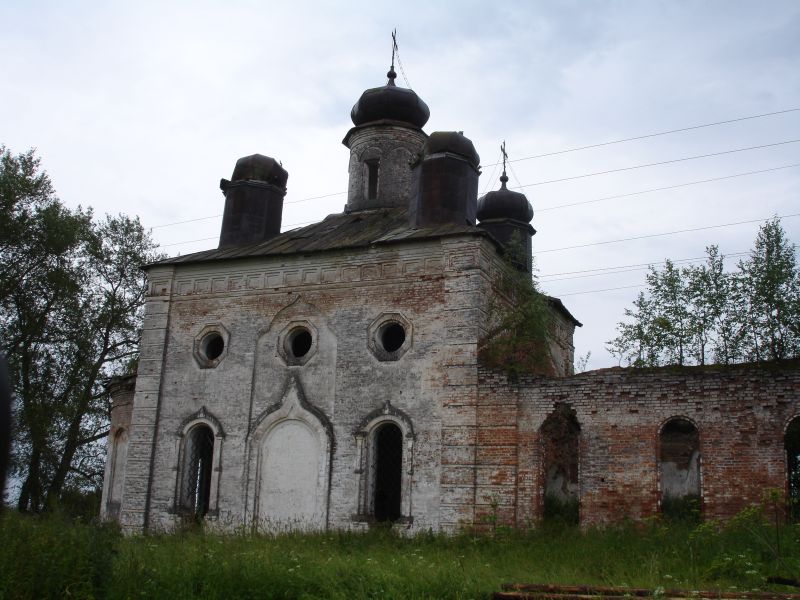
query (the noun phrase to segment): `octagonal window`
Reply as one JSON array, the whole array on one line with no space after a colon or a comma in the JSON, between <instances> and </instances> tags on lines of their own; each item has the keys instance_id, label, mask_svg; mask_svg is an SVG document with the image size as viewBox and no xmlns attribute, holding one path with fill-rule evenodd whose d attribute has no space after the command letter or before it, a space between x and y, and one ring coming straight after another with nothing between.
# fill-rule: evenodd
<instances>
[{"instance_id":1,"label":"octagonal window","mask_svg":"<svg viewBox=\"0 0 800 600\"><path fill-rule=\"evenodd\" d=\"M201 368L214 368L224 359L228 352L229 339L230 335L226 329L220 324L212 324L204 327L196 336L194 342L193 354L196 361Z\"/></svg>"},{"instance_id":2,"label":"octagonal window","mask_svg":"<svg viewBox=\"0 0 800 600\"><path fill-rule=\"evenodd\" d=\"M315 355L318 344L318 335L316 330L310 322L304 320L290 323L286 326L279 336L278 345L278 353L288 365L293 366L303 365Z\"/></svg>"},{"instance_id":3,"label":"octagonal window","mask_svg":"<svg viewBox=\"0 0 800 600\"><path fill-rule=\"evenodd\" d=\"M411 323L399 313L384 313L372 322L368 330L368 348L379 361L391 361L398 360L411 347L412 329Z\"/></svg>"}]
</instances>

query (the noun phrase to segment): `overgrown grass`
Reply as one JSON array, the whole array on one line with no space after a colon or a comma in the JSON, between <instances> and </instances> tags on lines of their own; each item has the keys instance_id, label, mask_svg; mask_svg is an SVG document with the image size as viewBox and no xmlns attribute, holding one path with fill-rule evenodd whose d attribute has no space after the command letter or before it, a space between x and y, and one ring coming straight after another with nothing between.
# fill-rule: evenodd
<instances>
[{"instance_id":1,"label":"overgrown grass","mask_svg":"<svg viewBox=\"0 0 800 600\"><path fill-rule=\"evenodd\" d=\"M563 525L544 526L525 532L497 529L492 536L463 534L454 537L423 535L408 539L383 529L365 534L334 532L324 534L271 536L207 534L200 530L177 534L124 538L110 529L49 518L27 518L8 512L0 522L0 598L11 598L311 598L487 598L505 582L573 583L637 586L653 588L767 589L766 576L797 577L800 572L800 526L781 525L778 531L767 522L761 509L753 508L727 524L661 521L585 530Z\"/></svg>"}]
</instances>

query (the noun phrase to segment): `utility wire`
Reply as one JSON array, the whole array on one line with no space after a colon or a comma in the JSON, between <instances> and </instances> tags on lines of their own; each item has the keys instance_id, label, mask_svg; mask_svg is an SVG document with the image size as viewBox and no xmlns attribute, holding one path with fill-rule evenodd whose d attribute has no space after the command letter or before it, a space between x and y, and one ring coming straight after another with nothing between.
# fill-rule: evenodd
<instances>
[{"instance_id":1,"label":"utility wire","mask_svg":"<svg viewBox=\"0 0 800 600\"><path fill-rule=\"evenodd\" d=\"M638 285L624 286L609 288L594 290L583 291L579 292L564 293L558 295L559 298L569 296L596 293L629 289L640 288L645 287L644 283Z\"/></svg>"},{"instance_id":2,"label":"utility wire","mask_svg":"<svg viewBox=\"0 0 800 600\"><path fill-rule=\"evenodd\" d=\"M800 167L800 163L797 163L778 167L740 173L708 179L689 182L628 193L610 196L589 200L568 203L541 208L537 208L537 212L543 212L563 208L588 204L615 199L628 197L660 191L676 189L689 186L758 174L790 168L796 167Z\"/></svg>"},{"instance_id":3,"label":"utility wire","mask_svg":"<svg viewBox=\"0 0 800 600\"><path fill-rule=\"evenodd\" d=\"M800 111L800 108L790 108L790 109L748 116L682 128L615 140L606 142L571 148L552 152L515 159L508 162L517 162L562 154L627 142L693 130L737 122L771 116ZM493 165L480 165L486 167Z\"/></svg>"},{"instance_id":4,"label":"utility wire","mask_svg":"<svg viewBox=\"0 0 800 600\"><path fill-rule=\"evenodd\" d=\"M649 264L625 269L611 270L614 268L598 269L599 272L550 279L546 279L543 283L547 283L596 277L642 271L647 270L656 265L661 265L666 264L666 261L658 261ZM705 260L708 257L699 257L691 259L678 259L669 261L674 264L690 264ZM724 255L722 260L750 254L746 252L741 253L735 253ZM540 276L537 278L546 277L553 277L551 276Z\"/></svg>"},{"instance_id":5,"label":"utility wire","mask_svg":"<svg viewBox=\"0 0 800 600\"><path fill-rule=\"evenodd\" d=\"M765 169L740 173L708 179L655 188L622 194L546 207L536 209L537 213L569 207L615 199L674 189L723 180L791 168L798 167L800 163L796 163L787 165ZM151 230L177 225L213 219L221 217L222 213L214 215L181 221L166 223L150 227ZM348 192L340 192L284 202L284 204L292 204L344 194ZM482 195L486 193L486 190L491 183L489 179ZM496 167L492 174L496 172Z\"/></svg>"},{"instance_id":6,"label":"utility wire","mask_svg":"<svg viewBox=\"0 0 800 600\"><path fill-rule=\"evenodd\" d=\"M686 161L723 155L777 146L800 142L800 139L794 139L780 142L723 151L712 153L662 161L603 171L556 179L543 181L527 184L525 187L542 185L573 180L607 174L632 170L675 163Z\"/></svg>"},{"instance_id":7,"label":"utility wire","mask_svg":"<svg viewBox=\"0 0 800 600\"><path fill-rule=\"evenodd\" d=\"M183 224L223 217L222 213L219 214L176 222L167 223L150 227L149 229L155 229L162 228L174 225ZM285 201L283 205L305 202L312 200L330 197L333 196L346 194L348 192L340 192L338 193L334 193L311 197L290 201Z\"/></svg>"},{"instance_id":8,"label":"utility wire","mask_svg":"<svg viewBox=\"0 0 800 600\"><path fill-rule=\"evenodd\" d=\"M509 161L508 167L514 177L514 178L518 185L517 189L521 189L524 194L525 191L525 187L528 187L523 185L522 185L521 181L517 175L513 167Z\"/></svg>"},{"instance_id":9,"label":"utility wire","mask_svg":"<svg viewBox=\"0 0 800 600\"><path fill-rule=\"evenodd\" d=\"M486 184L482 193L481 196L485 195L492 184L494 180L494 176L497 170L497 166L502 162L498 162L493 165L493 169L490 176L486 181Z\"/></svg>"},{"instance_id":10,"label":"utility wire","mask_svg":"<svg viewBox=\"0 0 800 600\"><path fill-rule=\"evenodd\" d=\"M793 112L800 111L799 107L784 110L754 115L688 127L649 134L568 149L520 158L507 161L510 163L573 152L581 150L599 147L675 133L725 124L771 116ZM148 229L155 229L175 225L206 220L219 217L220 214L211 216L157 225ZM283 202L286 204L292 204L344 194L348 192L338 192L324 195ZM482 168L495 167L503 163L499 161L490 165L481 165ZM401 71L408 87L411 87L400 64ZM553 208L546 208L538 210L550 210ZM528 185L540 185L544 182ZM399 63L399 51L397 51L398 61ZM490 179L494 177L494 170ZM520 188L528 187L520 185Z\"/></svg>"},{"instance_id":11,"label":"utility wire","mask_svg":"<svg viewBox=\"0 0 800 600\"><path fill-rule=\"evenodd\" d=\"M176 242L167 244L161 244L160 247L166 247L185 244L212 240L219 239L219 235L216 236L196 239L192 240L188 240L180 242ZM284 233L290 230L290 228L313 223L317 222L317 220L311 220L313 221L300 222L302 223L287 224L285 230L280 233Z\"/></svg>"},{"instance_id":12,"label":"utility wire","mask_svg":"<svg viewBox=\"0 0 800 600\"><path fill-rule=\"evenodd\" d=\"M639 263L609 267L602 267L598 268L547 274L543 275L538 275L538 278L589 273L595 273L601 271L626 272L624 271L613 271L616 269L625 269L636 270L633 268L647 268L654 265L666 264L666 260L662 261L653 261L646 263ZM707 259L707 256L670 260L674 263L681 263ZM735 253L725 254L721 257L725 259L731 257L740 256L748 254L750 252L739 252Z\"/></svg>"},{"instance_id":13,"label":"utility wire","mask_svg":"<svg viewBox=\"0 0 800 600\"><path fill-rule=\"evenodd\" d=\"M722 224L711 225L700 227L646 235L590 243L542 250L537 250L536 255L540 254L566 250L590 247L628 241L668 236L683 233L714 229L738 225L755 223L767 221L774 217L763 219L758 219ZM797 217L800 213L795 213L786 215L778 216L779 219Z\"/></svg>"}]
</instances>

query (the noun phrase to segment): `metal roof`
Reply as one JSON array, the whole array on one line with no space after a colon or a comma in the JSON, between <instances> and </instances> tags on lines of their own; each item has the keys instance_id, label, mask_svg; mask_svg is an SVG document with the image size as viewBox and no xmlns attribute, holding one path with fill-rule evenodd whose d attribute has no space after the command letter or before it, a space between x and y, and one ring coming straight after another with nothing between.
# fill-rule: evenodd
<instances>
[{"instance_id":1,"label":"metal roof","mask_svg":"<svg viewBox=\"0 0 800 600\"><path fill-rule=\"evenodd\" d=\"M448 223L422 228L411 228L406 208L384 208L357 212L334 214L317 223L284 232L264 242L221 249L214 249L166 259L153 264L159 265L196 263L256 257L310 253L370 246L376 244L384 244L465 234L481 235L493 239L489 233L476 226Z\"/></svg>"},{"instance_id":2,"label":"metal roof","mask_svg":"<svg viewBox=\"0 0 800 600\"><path fill-rule=\"evenodd\" d=\"M410 228L408 210L404 208L383 208L379 209L329 215L322 221L304 227L283 232L275 237L261 243L203 251L166 259L150 265L190 264L247 258L301 254L365 247L377 244L401 243L407 241L439 238L456 235L480 235L486 237L502 248L492 235L480 227L463 224L446 223L422 228ZM559 299L547 296L551 305L577 326L582 325L568 310Z\"/></svg>"}]
</instances>

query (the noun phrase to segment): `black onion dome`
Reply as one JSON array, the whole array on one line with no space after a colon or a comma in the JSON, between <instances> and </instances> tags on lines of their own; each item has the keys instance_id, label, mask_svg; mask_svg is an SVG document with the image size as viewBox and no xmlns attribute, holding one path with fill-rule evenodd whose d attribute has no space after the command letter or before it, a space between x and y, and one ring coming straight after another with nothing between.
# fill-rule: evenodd
<instances>
[{"instance_id":1,"label":"black onion dome","mask_svg":"<svg viewBox=\"0 0 800 600\"><path fill-rule=\"evenodd\" d=\"M259 154L255 154L238 159L231 178L232 181L259 181L269 183L281 188L285 188L288 178L288 172L273 158Z\"/></svg>"},{"instance_id":2,"label":"black onion dome","mask_svg":"<svg viewBox=\"0 0 800 600\"><path fill-rule=\"evenodd\" d=\"M533 209L529 202L524 194L508 190L506 186L508 178L504 173L501 177L501 189L489 192L478 200L477 215L479 222L494 219L512 219L528 223L533 219Z\"/></svg>"},{"instance_id":3,"label":"black onion dome","mask_svg":"<svg viewBox=\"0 0 800 600\"><path fill-rule=\"evenodd\" d=\"M443 132L434 132L430 135L423 148L423 153L425 156L437 153L448 152L462 156L468 160L477 169L481 161L471 140L464 136L462 132L446 131Z\"/></svg>"},{"instance_id":4,"label":"black onion dome","mask_svg":"<svg viewBox=\"0 0 800 600\"><path fill-rule=\"evenodd\" d=\"M411 89L397 87L394 82L396 74L392 68L388 74L389 80L385 86L369 89L363 92L360 98L351 110L351 120L357 126L380 120L390 120L403 122L421 128L426 124L430 116L430 111L426 103Z\"/></svg>"}]
</instances>

